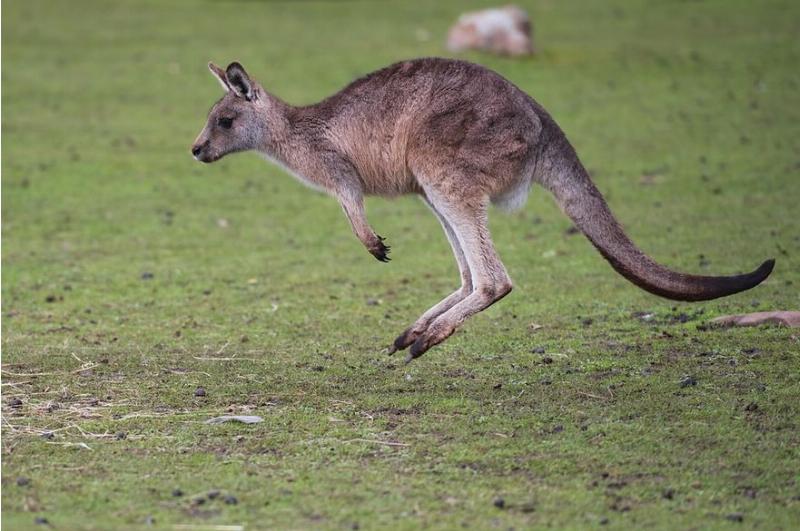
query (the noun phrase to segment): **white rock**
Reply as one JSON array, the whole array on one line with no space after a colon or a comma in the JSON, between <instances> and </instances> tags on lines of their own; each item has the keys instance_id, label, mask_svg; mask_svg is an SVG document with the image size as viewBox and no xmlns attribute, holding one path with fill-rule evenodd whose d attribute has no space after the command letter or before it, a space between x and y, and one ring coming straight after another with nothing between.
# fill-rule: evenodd
<instances>
[{"instance_id":1,"label":"white rock","mask_svg":"<svg viewBox=\"0 0 800 531\"><path fill-rule=\"evenodd\" d=\"M471 49L481 50L501 55L521 56L534 54L532 39L532 26L527 13L515 4L499 8L494 8L462 14L449 31L447 41L447 48L453 52L460 52Z\"/></svg>"}]
</instances>

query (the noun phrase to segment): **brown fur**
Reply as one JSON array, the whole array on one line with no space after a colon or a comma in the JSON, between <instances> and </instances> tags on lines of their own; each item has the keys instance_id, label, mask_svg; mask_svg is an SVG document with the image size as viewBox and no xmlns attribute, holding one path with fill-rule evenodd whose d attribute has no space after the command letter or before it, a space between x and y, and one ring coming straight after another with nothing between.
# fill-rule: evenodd
<instances>
[{"instance_id":1,"label":"brown fur","mask_svg":"<svg viewBox=\"0 0 800 531\"><path fill-rule=\"evenodd\" d=\"M559 205L618 272L642 288L659 295L677 300L704 300L723 296L754 287L770 274L774 261L767 261L753 273L730 277L702 277L672 272L648 258L624 234L560 128L539 104L500 75L483 67L463 61L431 58L400 62L356 80L341 91L315 105L294 108L264 90L235 62L225 70L208 65L228 93L214 106L191 151L199 161L212 162L233 151L256 150L289 170L303 181L330 194L339 201L357 237L378 260L387 261L389 249L368 224L362 203L365 195L392 196L417 193L429 205L443 226L459 265L463 286L426 312L394 342L391 352L411 346L409 361L450 336L463 321L511 292L512 283L494 248L488 229L487 210L490 202L511 208L521 206L533 181L552 191Z\"/></svg>"}]
</instances>

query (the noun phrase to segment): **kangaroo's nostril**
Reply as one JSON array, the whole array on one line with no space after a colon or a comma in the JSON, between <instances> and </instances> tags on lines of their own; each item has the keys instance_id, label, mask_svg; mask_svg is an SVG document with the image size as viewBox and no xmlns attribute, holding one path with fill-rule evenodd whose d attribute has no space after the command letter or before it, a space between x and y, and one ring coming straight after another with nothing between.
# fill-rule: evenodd
<instances>
[{"instance_id":1,"label":"kangaroo's nostril","mask_svg":"<svg viewBox=\"0 0 800 531\"><path fill-rule=\"evenodd\" d=\"M191 151L194 156L198 156L202 150L202 146L196 145L194 146L193 146Z\"/></svg>"}]
</instances>

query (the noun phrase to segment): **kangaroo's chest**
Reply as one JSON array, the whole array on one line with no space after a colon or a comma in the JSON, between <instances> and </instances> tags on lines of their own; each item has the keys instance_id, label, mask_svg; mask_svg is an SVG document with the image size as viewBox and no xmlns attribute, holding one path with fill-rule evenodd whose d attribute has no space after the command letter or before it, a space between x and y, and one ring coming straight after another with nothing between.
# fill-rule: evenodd
<instances>
[{"instance_id":1,"label":"kangaroo's chest","mask_svg":"<svg viewBox=\"0 0 800 531\"><path fill-rule=\"evenodd\" d=\"M343 150L355 167L362 181L365 193L372 195L397 195L411 192L413 181L407 166L407 153L409 124L408 119L401 116L391 121L379 118L377 123L371 123L367 120L355 121L347 126L348 132L346 140L343 144Z\"/></svg>"}]
</instances>

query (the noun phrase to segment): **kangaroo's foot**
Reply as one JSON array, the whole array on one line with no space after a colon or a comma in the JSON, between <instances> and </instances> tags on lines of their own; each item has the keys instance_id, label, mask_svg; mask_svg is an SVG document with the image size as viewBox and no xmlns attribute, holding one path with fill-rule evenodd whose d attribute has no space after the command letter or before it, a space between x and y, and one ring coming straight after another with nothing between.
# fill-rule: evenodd
<instances>
[{"instance_id":1,"label":"kangaroo's foot","mask_svg":"<svg viewBox=\"0 0 800 531\"><path fill-rule=\"evenodd\" d=\"M431 326L416 338L412 345L405 359L406 364L423 355L428 350L446 339L455 332L456 326L444 320L437 319Z\"/></svg>"},{"instance_id":2,"label":"kangaroo's foot","mask_svg":"<svg viewBox=\"0 0 800 531\"><path fill-rule=\"evenodd\" d=\"M388 350L389 355L393 354L399 350L404 350L413 344L420 336L424 334L434 320L439 316L466 298L471 292L471 286L468 285L452 293L447 297L424 313L418 320L398 336Z\"/></svg>"},{"instance_id":3,"label":"kangaroo's foot","mask_svg":"<svg viewBox=\"0 0 800 531\"><path fill-rule=\"evenodd\" d=\"M404 350L414 343L420 335L424 332L426 328L418 329L415 324L408 328L398 336L388 350L388 354L391 355L400 350Z\"/></svg>"}]
</instances>

